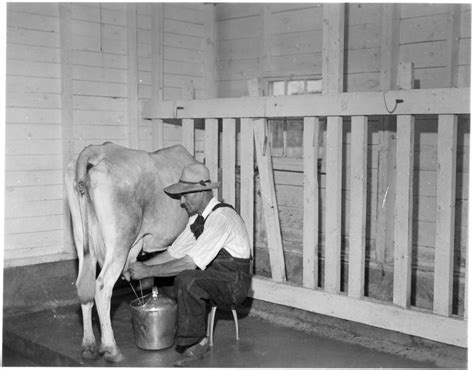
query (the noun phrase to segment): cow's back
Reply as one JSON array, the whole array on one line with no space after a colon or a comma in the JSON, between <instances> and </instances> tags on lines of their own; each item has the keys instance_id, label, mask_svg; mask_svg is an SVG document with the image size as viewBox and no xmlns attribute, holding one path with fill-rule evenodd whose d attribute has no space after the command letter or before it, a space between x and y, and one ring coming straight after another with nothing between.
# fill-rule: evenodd
<instances>
[{"instance_id":1,"label":"cow's back","mask_svg":"<svg viewBox=\"0 0 474 370\"><path fill-rule=\"evenodd\" d=\"M94 156L89 156L89 162L92 166L89 172L89 187L92 192L100 188L106 188L111 200L116 204L116 209L126 210L127 217L123 217L124 223L123 227L133 226L133 238L134 242L142 240L144 251L153 251L166 249L186 226L188 215L180 206L180 200L169 196L163 190L166 186L179 181L182 169L187 165L196 161L183 146L177 145L150 153L145 151L129 149L112 143L106 143L102 145L89 147ZM129 217L132 213L139 216L133 218Z\"/></svg>"}]
</instances>

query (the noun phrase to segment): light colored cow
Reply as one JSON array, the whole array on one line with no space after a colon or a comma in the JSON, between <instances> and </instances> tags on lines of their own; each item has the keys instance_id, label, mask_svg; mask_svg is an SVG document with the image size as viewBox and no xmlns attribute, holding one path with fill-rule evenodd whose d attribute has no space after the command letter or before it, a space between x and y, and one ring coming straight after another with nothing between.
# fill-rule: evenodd
<instances>
[{"instance_id":1,"label":"light colored cow","mask_svg":"<svg viewBox=\"0 0 474 370\"><path fill-rule=\"evenodd\" d=\"M185 210L181 208L179 199L173 199L163 192L163 188L178 181L183 167L196 161L180 144L151 153L130 149L111 143L85 147L76 159L68 165L65 177L68 201L71 213L74 239L79 259L79 266L76 284L82 310L83 326L82 357L88 359L95 359L98 354L92 326L91 313L95 298L101 329L101 343L99 351L107 361L119 362L123 357L115 341L110 318L110 306L113 286L121 275L136 258L141 249L148 252L166 249L185 227L188 217ZM101 267L101 271L96 280L96 269L97 261Z\"/></svg>"}]
</instances>

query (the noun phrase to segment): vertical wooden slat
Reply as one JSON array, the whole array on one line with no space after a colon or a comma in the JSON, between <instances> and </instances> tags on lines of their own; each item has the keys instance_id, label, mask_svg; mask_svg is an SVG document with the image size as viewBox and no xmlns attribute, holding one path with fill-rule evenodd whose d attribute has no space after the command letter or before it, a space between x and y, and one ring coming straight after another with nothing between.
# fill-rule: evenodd
<instances>
[{"instance_id":1,"label":"vertical wooden slat","mask_svg":"<svg viewBox=\"0 0 474 370\"><path fill-rule=\"evenodd\" d=\"M205 10L204 33L203 41L204 43L204 51L203 55L204 59L204 69L203 74L205 86L205 91L204 93L206 98L213 98L217 97L216 82L216 73L217 69L216 64L216 13L215 4L204 4Z\"/></svg>"},{"instance_id":2,"label":"vertical wooden slat","mask_svg":"<svg viewBox=\"0 0 474 370\"><path fill-rule=\"evenodd\" d=\"M461 19L461 4L449 4L450 10L448 16L447 29L446 48L445 48L447 56L445 87L458 87L459 44Z\"/></svg>"},{"instance_id":3,"label":"vertical wooden slat","mask_svg":"<svg viewBox=\"0 0 474 370\"><path fill-rule=\"evenodd\" d=\"M318 168L319 139L320 133L320 125L319 118L315 117L304 117L303 145L304 155L304 177L303 242L303 286L308 288L315 289L318 285L318 255L319 245L318 241L319 229L319 191Z\"/></svg>"},{"instance_id":4,"label":"vertical wooden slat","mask_svg":"<svg viewBox=\"0 0 474 370\"><path fill-rule=\"evenodd\" d=\"M366 247L366 215L367 193L367 147L368 117L364 116L352 117L351 130L351 174L350 197L350 234L349 257L349 269L348 296L356 298L361 298L364 294L365 249Z\"/></svg>"},{"instance_id":5,"label":"vertical wooden slat","mask_svg":"<svg viewBox=\"0 0 474 370\"><path fill-rule=\"evenodd\" d=\"M73 119L72 86L72 60L71 62L72 46L71 13L71 4L65 3L59 3L60 25L60 41L61 63L61 111L62 133L62 156L63 168L65 169L74 156L74 142ZM63 192L64 206L63 204L64 215L64 244L62 250L66 252L70 252L75 251L72 235L72 230L70 218L70 212L66 197L66 190L64 186Z\"/></svg>"},{"instance_id":6,"label":"vertical wooden slat","mask_svg":"<svg viewBox=\"0 0 474 370\"><path fill-rule=\"evenodd\" d=\"M130 3L127 6L127 53L128 51L127 78L128 104L127 103L128 117L129 147L137 150L139 145L138 106L138 62L137 58L138 52L137 11L136 4Z\"/></svg>"},{"instance_id":7,"label":"vertical wooden slat","mask_svg":"<svg viewBox=\"0 0 474 370\"><path fill-rule=\"evenodd\" d=\"M395 242L394 249L394 281L393 302L405 308L409 306L411 294L411 276L412 254L412 233L413 199L412 194L413 178L414 136L414 116L408 115L401 115L397 117L397 157L396 182L395 217L394 238Z\"/></svg>"},{"instance_id":8,"label":"vertical wooden slat","mask_svg":"<svg viewBox=\"0 0 474 370\"><path fill-rule=\"evenodd\" d=\"M323 22L322 26L323 32L322 59L322 75L323 79L322 84L323 93L333 94L338 93L343 91L343 81L344 39L344 10L345 4L341 3L326 4L323 4Z\"/></svg>"},{"instance_id":9,"label":"vertical wooden slat","mask_svg":"<svg viewBox=\"0 0 474 370\"><path fill-rule=\"evenodd\" d=\"M262 3L261 6L261 17L260 28L261 42L259 50L259 77L262 78L269 75L271 72L271 51L272 33L271 14L272 16L271 8L272 4L268 3Z\"/></svg>"},{"instance_id":10,"label":"vertical wooden slat","mask_svg":"<svg viewBox=\"0 0 474 370\"><path fill-rule=\"evenodd\" d=\"M266 119L256 119L254 122L254 130L256 153L260 179L261 196L267 236L267 240L270 260L272 279L279 282L286 282L285 266L282 242L279 217L273 175L273 169L271 157L271 149L268 138L266 136Z\"/></svg>"},{"instance_id":11,"label":"vertical wooden slat","mask_svg":"<svg viewBox=\"0 0 474 370\"><path fill-rule=\"evenodd\" d=\"M152 69L152 100L155 106L158 106L163 99L164 70L163 65L163 58L164 54L163 49L163 37L164 33L163 29L164 25L163 8L163 3L153 3L152 6ZM163 147L164 143L163 126L163 121L160 119L152 119L152 149L155 150Z\"/></svg>"},{"instance_id":12,"label":"vertical wooden slat","mask_svg":"<svg viewBox=\"0 0 474 370\"><path fill-rule=\"evenodd\" d=\"M340 288L341 258L341 208L342 186L342 127L343 121L342 117L327 117L327 140L326 189L332 189L326 192L326 205L325 244L325 262L324 285L325 290L332 293L339 292ZM323 4L323 43L322 58L323 94L336 94L343 91L344 30L344 14L345 4Z\"/></svg>"},{"instance_id":13,"label":"vertical wooden slat","mask_svg":"<svg viewBox=\"0 0 474 370\"><path fill-rule=\"evenodd\" d=\"M435 256L433 312L447 317L451 314L452 304L453 280L454 240L455 195L456 187L456 163L457 141L457 116L451 115L440 115L438 123L438 163L437 186L437 202Z\"/></svg>"},{"instance_id":14,"label":"vertical wooden slat","mask_svg":"<svg viewBox=\"0 0 474 370\"><path fill-rule=\"evenodd\" d=\"M381 128L379 132L379 144L377 177L378 175L377 190L376 237L375 250L375 258L376 262L384 264L385 260L386 250L393 247L393 241L394 193L395 189L391 182L395 168L395 156L390 155L394 148L394 141L392 132L390 129L392 116L380 116ZM399 52L400 4L392 4L384 3L382 7L381 27L382 31L381 39L380 86L381 90L385 91L394 89L397 81L397 71L399 56Z\"/></svg>"},{"instance_id":15,"label":"vertical wooden slat","mask_svg":"<svg viewBox=\"0 0 474 370\"><path fill-rule=\"evenodd\" d=\"M254 148L253 123L251 119L247 118L241 118L240 123L240 214L246 225L253 249L254 243Z\"/></svg>"},{"instance_id":16,"label":"vertical wooden slat","mask_svg":"<svg viewBox=\"0 0 474 370\"><path fill-rule=\"evenodd\" d=\"M204 149L205 163L209 170L210 171L211 181L218 181L218 119L205 119L205 145ZM218 189L213 189L214 196L218 196Z\"/></svg>"},{"instance_id":17,"label":"vertical wooden slat","mask_svg":"<svg viewBox=\"0 0 474 370\"><path fill-rule=\"evenodd\" d=\"M324 287L326 291L333 293L340 292L341 260L341 215L342 193L342 149L343 143L342 139L343 127L343 121L342 117L328 117L327 127L326 160L326 188L331 190L326 192L326 206L325 239L325 278Z\"/></svg>"},{"instance_id":18,"label":"vertical wooden slat","mask_svg":"<svg viewBox=\"0 0 474 370\"><path fill-rule=\"evenodd\" d=\"M397 119L396 169L396 188L395 211L394 240L394 275L393 302L405 308L409 306L411 297L412 240L413 195L412 197L413 177L414 137L414 116L408 115L399 115ZM414 83L413 72L414 68L413 63L399 63L398 84L401 88L408 89L412 88Z\"/></svg>"},{"instance_id":19,"label":"vertical wooden slat","mask_svg":"<svg viewBox=\"0 0 474 370\"><path fill-rule=\"evenodd\" d=\"M236 158L236 119L223 119L223 132L222 169L222 190L223 200L231 205L235 206L235 180Z\"/></svg>"},{"instance_id":20,"label":"vertical wooden slat","mask_svg":"<svg viewBox=\"0 0 474 370\"><path fill-rule=\"evenodd\" d=\"M194 130L194 120L192 119L183 119L182 122L182 143L185 148L194 156L195 144L194 139L195 135Z\"/></svg>"}]
</instances>

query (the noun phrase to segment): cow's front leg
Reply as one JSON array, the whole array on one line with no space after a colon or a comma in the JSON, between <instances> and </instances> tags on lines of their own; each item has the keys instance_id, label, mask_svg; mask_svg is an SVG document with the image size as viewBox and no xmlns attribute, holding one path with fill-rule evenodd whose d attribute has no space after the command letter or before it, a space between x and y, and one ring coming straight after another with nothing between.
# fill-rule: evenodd
<instances>
[{"instance_id":1,"label":"cow's front leg","mask_svg":"<svg viewBox=\"0 0 474 370\"><path fill-rule=\"evenodd\" d=\"M86 303L81 305L83 321L83 329L82 352L82 358L89 360L93 360L97 358L98 354L95 337L92 326L92 313L93 301Z\"/></svg>"},{"instance_id":2,"label":"cow's front leg","mask_svg":"<svg viewBox=\"0 0 474 370\"><path fill-rule=\"evenodd\" d=\"M116 343L111 323L110 311L112 292L113 287L121 271L123 264L118 261L114 261L113 263L105 263L96 283L96 299L97 309L100 321L101 331L101 339L100 352L107 361L118 362L122 360L123 356Z\"/></svg>"}]
</instances>

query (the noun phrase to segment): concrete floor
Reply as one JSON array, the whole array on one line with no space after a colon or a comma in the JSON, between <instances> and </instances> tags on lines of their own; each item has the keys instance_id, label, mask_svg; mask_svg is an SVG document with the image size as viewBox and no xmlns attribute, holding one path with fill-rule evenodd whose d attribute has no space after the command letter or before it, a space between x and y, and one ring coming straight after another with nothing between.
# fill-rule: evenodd
<instances>
[{"instance_id":1,"label":"concrete floor","mask_svg":"<svg viewBox=\"0 0 474 370\"><path fill-rule=\"evenodd\" d=\"M436 367L435 361L418 361L401 356L373 350L354 344L344 342L281 326L244 313L239 314L240 341L235 341L232 317L228 312L217 311L215 334L215 345L205 358L189 366L196 367L355 367L364 368L386 367L423 368ZM172 367L174 362L183 357L174 351L173 347L157 351L145 351L136 347L131 324L131 315L128 304L134 297L128 296L114 300L112 317L116 340L125 356L125 360L117 364L110 364L101 358L95 361L83 361L80 356L80 348L82 333L80 306L76 305L16 316L4 318L3 337L3 366L78 366L97 367L108 366L131 367ZM94 323L97 337L99 332L97 318ZM449 367L459 367L458 363Z\"/></svg>"}]
</instances>

